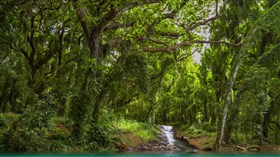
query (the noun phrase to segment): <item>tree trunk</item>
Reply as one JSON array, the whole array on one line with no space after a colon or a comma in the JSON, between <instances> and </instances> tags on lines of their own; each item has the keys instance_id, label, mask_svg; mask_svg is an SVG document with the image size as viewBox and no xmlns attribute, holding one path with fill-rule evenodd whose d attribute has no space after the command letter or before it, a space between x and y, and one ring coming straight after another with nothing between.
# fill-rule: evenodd
<instances>
[{"instance_id":1,"label":"tree trunk","mask_svg":"<svg viewBox=\"0 0 280 157\"><path fill-rule=\"evenodd\" d=\"M8 112L10 107L9 106L8 101L8 97L10 88L13 81L14 80L10 78L6 78L3 89L2 88L2 92L0 98L0 112L5 113L3 112Z\"/></svg>"},{"instance_id":2,"label":"tree trunk","mask_svg":"<svg viewBox=\"0 0 280 157\"><path fill-rule=\"evenodd\" d=\"M154 124L155 120L153 114L154 116L154 102L153 98L150 98L149 101L149 107L148 112L147 119L150 124Z\"/></svg>"},{"instance_id":3,"label":"tree trunk","mask_svg":"<svg viewBox=\"0 0 280 157\"><path fill-rule=\"evenodd\" d=\"M208 114L207 101L205 94L204 97L204 112L203 119L204 117L204 122L208 122Z\"/></svg>"},{"instance_id":4,"label":"tree trunk","mask_svg":"<svg viewBox=\"0 0 280 157\"><path fill-rule=\"evenodd\" d=\"M263 137L266 139L268 139L269 131L269 124L273 115L273 112L275 108L275 104L274 106L275 101L271 101L270 104L269 108L268 108L264 114L264 120L262 125L263 131ZM277 96L276 99L277 101Z\"/></svg>"},{"instance_id":5,"label":"tree trunk","mask_svg":"<svg viewBox=\"0 0 280 157\"><path fill-rule=\"evenodd\" d=\"M224 107L223 111L220 125L218 129L217 139L216 140L215 149L216 151L220 151L222 144L223 141L225 141L225 137L228 137L229 135L224 136L226 135L224 134L229 132L225 132L226 126L227 128L227 120L229 109L229 108L232 104L232 93L236 77L240 66L242 62L243 57L245 54L245 50L240 50L235 59L229 80L229 84L226 91L226 96L224 102Z\"/></svg>"}]
</instances>

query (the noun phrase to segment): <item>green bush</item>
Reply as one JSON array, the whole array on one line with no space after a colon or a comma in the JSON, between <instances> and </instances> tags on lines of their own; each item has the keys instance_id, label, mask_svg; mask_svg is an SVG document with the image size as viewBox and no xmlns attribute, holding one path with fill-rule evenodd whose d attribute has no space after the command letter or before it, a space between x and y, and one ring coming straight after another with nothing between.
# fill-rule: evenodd
<instances>
[{"instance_id":1,"label":"green bush","mask_svg":"<svg viewBox=\"0 0 280 157\"><path fill-rule=\"evenodd\" d=\"M214 132L218 129L217 128L216 126L211 124L212 123L203 122L205 123L202 123L200 124L201 128L207 132Z\"/></svg>"},{"instance_id":2,"label":"green bush","mask_svg":"<svg viewBox=\"0 0 280 157\"><path fill-rule=\"evenodd\" d=\"M19 114L9 113L0 113L0 128L11 127L14 122L18 120L20 115Z\"/></svg>"},{"instance_id":3,"label":"green bush","mask_svg":"<svg viewBox=\"0 0 280 157\"><path fill-rule=\"evenodd\" d=\"M4 152L14 152L37 151L41 151L46 150L44 149L48 147L48 144L44 138L43 139L44 132L38 129L30 129L22 127L20 124L12 129L11 129L4 134L1 142L3 146L1 151Z\"/></svg>"},{"instance_id":4,"label":"green bush","mask_svg":"<svg viewBox=\"0 0 280 157\"><path fill-rule=\"evenodd\" d=\"M26 110L24 114L20 115L10 114L4 114L6 124L8 125L8 129L3 135L0 142L2 146L0 151L7 152L23 152L27 151L31 152L44 151L49 148L49 142L45 138L47 133L48 121L52 114L51 108L49 111L49 104L36 98L36 103L34 103L34 110L30 111Z\"/></svg>"},{"instance_id":5,"label":"green bush","mask_svg":"<svg viewBox=\"0 0 280 157\"><path fill-rule=\"evenodd\" d=\"M0 151L5 151L6 148L5 147L6 144L5 139L8 133L9 129L10 128L11 128L14 123L18 120L20 115L12 113L1 113L0 116Z\"/></svg>"},{"instance_id":6,"label":"green bush","mask_svg":"<svg viewBox=\"0 0 280 157\"><path fill-rule=\"evenodd\" d=\"M71 149L71 147L69 145L65 144L65 142L58 140L52 140L49 146L48 150L54 152L61 152L61 151L65 152Z\"/></svg>"},{"instance_id":7,"label":"green bush","mask_svg":"<svg viewBox=\"0 0 280 157\"><path fill-rule=\"evenodd\" d=\"M91 123L90 127L89 125L89 130L87 132L88 139L92 146L91 147L96 145L96 144L101 147L110 147L108 146L112 145L112 141L110 137L111 134L106 126L103 126L99 124L95 123Z\"/></svg>"},{"instance_id":8,"label":"green bush","mask_svg":"<svg viewBox=\"0 0 280 157\"><path fill-rule=\"evenodd\" d=\"M0 128L5 128L6 126L5 120L4 119L1 113L0 115Z\"/></svg>"},{"instance_id":9,"label":"green bush","mask_svg":"<svg viewBox=\"0 0 280 157\"><path fill-rule=\"evenodd\" d=\"M49 121L49 131L46 138L53 140L67 140L71 135L71 130L72 121L69 119L65 117L52 117Z\"/></svg>"},{"instance_id":10,"label":"green bush","mask_svg":"<svg viewBox=\"0 0 280 157\"><path fill-rule=\"evenodd\" d=\"M96 123L92 122L87 128L87 136L95 134L95 137L92 137L88 138L92 140L88 141L91 143L91 148L88 149L92 150L96 149L99 151L111 151L116 149L115 146L116 143L121 143L123 142L122 138L122 134L121 130L117 127L115 125L113 120L118 118L116 116L110 109L108 109L102 108L100 112L102 113L99 119L98 123ZM96 147L96 144L98 148L94 148Z\"/></svg>"}]
</instances>

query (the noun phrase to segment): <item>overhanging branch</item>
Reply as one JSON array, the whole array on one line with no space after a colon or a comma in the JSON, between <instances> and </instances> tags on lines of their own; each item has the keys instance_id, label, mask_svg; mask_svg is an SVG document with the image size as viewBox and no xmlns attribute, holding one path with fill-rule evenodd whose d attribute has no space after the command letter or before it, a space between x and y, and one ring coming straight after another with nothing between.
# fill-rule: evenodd
<instances>
[{"instance_id":1,"label":"overhanging branch","mask_svg":"<svg viewBox=\"0 0 280 157\"><path fill-rule=\"evenodd\" d=\"M113 8L109 9L111 10L109 11L95 28L100 28L101 30L105 29L105 28L109 23L110 22L116 17L127 11L132 9L138 6L140 6L146 4L159 3L159 0L151 0L147 1L145 0L141 3L136 2L132 2L122 8L118 10L116 10Z\"/></svg>"},{"instance_id":2,"label":"overhanging branch","mask_svg":"<svg viewBox=\"0 0 280 157\"><path fill-rule=\"evenodd\" d=\"M220 16L218 12L219 3L216 1L218 0L216 0L215 9L215 16L209 17L206 19L201 19L200 21L196 21L191 23L186 26L186 25L181 26L181 27L185 27L185 32L188 33L196 28L200 26L209 24L209 23L214 21L218 19ZM182 34L174 32L173 33L169 32L159 32L159 34L173 38L178 38L183 35ZM225 9L223 9L222 11L221 9L221 14L224 14L225 13ZM228 1L224 0L223 4L224 6L228 3L226 2Z\"/></svg>"},{"instance_id":3,"label":"overhanging branch","mask_svg":"<svg viewBox=\"0 0 280 157\"><path fill-rule=\"evenodd\" d=\"M163 42L152 38L149 38L147 39L157 44L160 44L165 46L168 47L169 45Z\"/></svg>"},{"instance_id":4,"label":"overhanging branch","mask_svg":"<svg viewBox=\"0 0 280 157\"><path fill-rule=\"evenodd\" d=\"M214 17L211 17L207 19L192 23L185 29L185 32L188 33L188 32L193 30L199 26L205 25L210 22L214 21L219 18L219 15L215 15Z\"/></svg>"},{"instance_id":5,"label":"overhanging branch","mask_svg":"<svg viewBox=\"0 0 280 157\"><path fill-rule=\"evenodd\" d=\"M106 26L105 31L107 30L111 30L119 28L131 27L131 26L135 25L135 21L131 21L133 22L125 23L113 23L109 25Z\"/></svg>"},{"instance_id":6,"label":"overhanging branch","mask_svg":"<svg viewBox=\"0 0 280 157\"><path fill-rule=\"evenodd\" d=\"M193 41L189 41L180 43L173 46L157 47L143 47L143 51L148 52L172 52L177 50L182 47L190 46L194 44L222 44L230 46L237 47L241 46L242 42L242 41L238 43L232 43L224 41L207 41L199 40L195 40Z\"/></svg>"}]
</instances>

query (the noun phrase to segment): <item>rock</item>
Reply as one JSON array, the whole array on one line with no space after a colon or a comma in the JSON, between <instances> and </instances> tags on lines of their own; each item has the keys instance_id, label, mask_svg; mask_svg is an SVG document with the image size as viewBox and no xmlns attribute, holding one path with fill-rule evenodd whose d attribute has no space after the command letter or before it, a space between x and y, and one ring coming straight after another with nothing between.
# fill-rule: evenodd
<instances>
[{"instance_id":1,"label":"rock","mask_svg":"<svg viewBox=\"0 0 280 157\"><path fill-rule=\"evenodd\" d=\"M161 141L157 144L166 146L169 145L165 142Z\"/></svg>"},{"instance_id":2,"label":"rock","mask_svg":"<svg viewBox=\"0 0 280 157\"><path fill-rule=\"evenodd\" d=\"M131 151L135 150L135 148L129 147L128 148L127 146L126 151Z\"/></svg>"},{"instance_id":3,"label":"rock","mask_svg":"<svg viewBox=\"0 0 280 157\"><path fill-rule=\"evenodd\" d=\"M195 153L199 152L198 151L198 149L194 149L190 152Z\"/></svg>"},{"instance_id":4,"label":"rock","mask_svg":"<svg viewBox=\"0 0 280 157\"><path fill-rule=\"evenodd\" d=\"M146 146L143 146L139 148L142 150L148 150L150 149Z\"/></svg>"},{"instance_id":5,"label":"rock","mask_svg":"<svg viewBox=\"0 0 280 157\"><path fill-rule=\"evenodd\" d=\"M162 150L166 149L166 147L164 146L159 146L159 149Z\"/></svg>"},{"instance_id":6,"label":"rock","mask_svg":"<svg viewBox=\"0 0 280 157\"><path fill-rule=\"evenodd\" d=\"M245 149L248 151L253 152L257 152L261 151L261 147L256 145L251 145L253 146L249 146Z\"/></svg>"}]
</instances>

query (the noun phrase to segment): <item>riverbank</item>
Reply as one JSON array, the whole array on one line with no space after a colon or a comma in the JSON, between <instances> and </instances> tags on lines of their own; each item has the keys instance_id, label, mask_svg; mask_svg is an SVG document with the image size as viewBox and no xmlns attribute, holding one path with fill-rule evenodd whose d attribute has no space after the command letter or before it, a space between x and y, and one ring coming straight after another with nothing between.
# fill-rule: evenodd
<instances>
[{"instance_id":1,"label":"riverbank","mask_svg":"<svg viewBox=\"0 0 280 157\"><path fill-rule=\"evenodd\" d=\"M139 138L132 134L124 134L124 136L123 137L130 141L130 145L126 145L128 146L122 151L129 152L149 152L162 153L166 152L179 153L187 153L196 152L196 149L194 149L185 141L181 139L177 139L175 136L172 126L159 125L158 127L160 131L160 132L156 138L147 142L143 142L143 140L139 140ZM131 138L134 137L133 139Z\"/></svg>"},{"instance_id":2,"label":"riverbank","mask_svg":"<svg viewBox=\"0 0 280 157\"><path fill-rule=\"evenodd\" d=\"M214 134L203 135L195 136L182 132L180 129L176 128L173 130L175 131L175 135L177 139L181 139L187 142L191 147L195 148L200 152L214 152L214 149L213 149L215 142L215 138L216 138ZM222 147L221 153L250 153L254 152L265 153L280 153L280 146L278 145L258 145L240 144L230 144L232 145L227 145Z\"/></svg>"},{"instance_id":3,"label":"riverbank","mask_svg":"<svg viewBox=\"0 0 280 157\"><path fill-rule=\"evenodd\" d=\"M79 141L72 136L73 129L71 120L64 117L54 117L48 120L47 123L40 128L34 131L30 130L26 130L26 124L21 115L13 114L0 114L0 148L1 152L69 152L73 153L92 152L96 152L101 151L105 152L118 151L126 151L147 152L151 151L158 152L174 151L181 152L212 151L213 145L215 141L215 133L205 134L188 134L177 128L173 130L169 127L152 125L145 123L141 123L136 121L121 119L103 124L96 125L92 124L91 129L84 129L85 134ZM243 145L232 145L224 147L223 151L226 152L264 152L273 152L280 153L280 146L270 146L272 145L262 146ZM35 118L32 122L37 122Z\"/></svg>"},{"instance_id":4,"label":"riverbank","mask_svg":"<svg viewBox=\"0 0 280 157\"><path fill-rule=\"evenodd\" d=\"M192 147L198 150L207 151L213 151L213 147L212 147L214 143L214 137L209 135L208 136L206 135L197 136L189 135L185 133L179 129L178 128L174 128L175 137L178 139L184 140L185 141Z\"/></svg>"}]
</instances>

